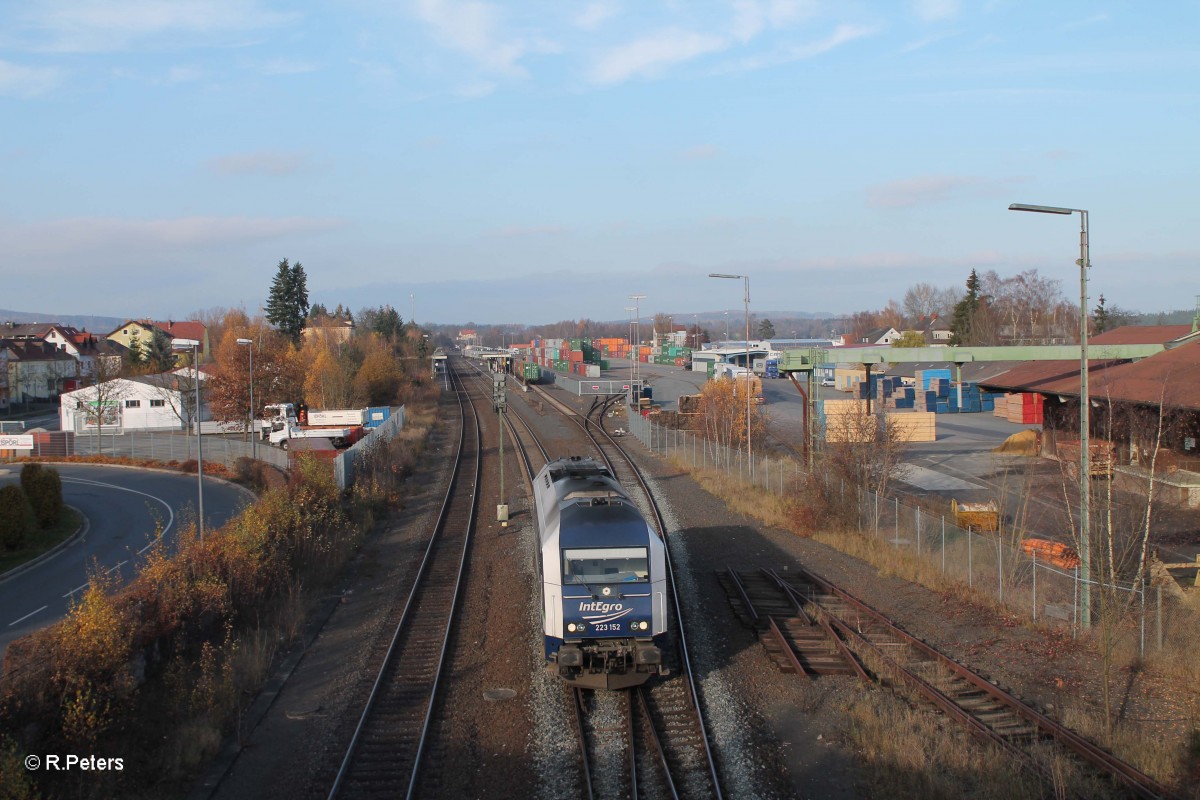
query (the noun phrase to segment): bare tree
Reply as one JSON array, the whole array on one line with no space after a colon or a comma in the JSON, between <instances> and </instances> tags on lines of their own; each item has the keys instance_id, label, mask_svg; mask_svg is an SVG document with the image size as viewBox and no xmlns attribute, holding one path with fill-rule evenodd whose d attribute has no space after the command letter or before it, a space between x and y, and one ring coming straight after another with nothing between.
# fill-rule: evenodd
<instances>
[{"instance_id":1,"label":"bare tree","mask_svg":"<svg viewBox=\"0 0 1200 800\"><path fill-rule=\"evenodd\" d=\"M928 317L939 311L939 290L931 284L922 282L914 285L906 291L902 302L903 310L909 319L915 322Z\"/></svg>"}]
</instances>

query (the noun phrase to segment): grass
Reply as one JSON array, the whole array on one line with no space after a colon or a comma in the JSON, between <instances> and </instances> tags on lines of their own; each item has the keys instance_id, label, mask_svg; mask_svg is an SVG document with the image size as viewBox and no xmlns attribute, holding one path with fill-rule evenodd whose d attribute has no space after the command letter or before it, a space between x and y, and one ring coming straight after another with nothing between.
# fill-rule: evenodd
<instances>
[{"instance_id":1,"label":"grass","mask_svg":"<svg viewBox=\"0 0 1200 800\"><path fill-rule=\"evenodd\" d=\"M73 535L83 522L83 516L72 508L64 506L59 523L47 529L37 529L22 548L6 551L0 549L0 574L24 564L48 551Z\"/></svg>"},{"instance_id":2,"label":"grass","mask_svg":"<svg viewBox=\"0 0 1200 800\"><path fill-rule=\"evenodd\" d=\"M1200 692L1200 660L1196 660L1199 602L1194 594L1170 610L1162 652L1148 651L1144 663L1137 652L1137 632L1120 623L1110 634L1117 636L1112 668L1122 675L1149 669L1176 687L1183 698L1181 710L1192 738L1164 735L1163 727L1123 718L1108 731L1103 707L1074 696L1058 703L1060 720L1158 780L1188 785L1188 775L1200 778ZM837 530L842 520L827 509L811 510L823 501L795 485L782 497L715 470L698 469L683 459L672 459L673 465L686 472L733 511L820 542L873 566L881 575L898 577L952 597L956 602L992 612L1007 625L1020 624L1046 634L1050 629L1005 607L992 592L979 586L972 588L959 578L967 556L960 542L947 548L947 573L940 564L857 529ZM1028 787L979 753L981 748L945 748L944 742L956 741L944 724L930 724L921 710L901 711L873 694L866 709L850 708L856 743L881 770L878 796L983 797L1042 797L1043 785ZM1085 786L1082 796L1102 796L1105 787L1092 785L1093 775L1080 773L1060 755L1049 753L1042 760L1059 785ZM983 562L991 553L975 552L977 573L988 572ZM933 775L922 774L921 758L928 760ZM1101 646L1095 635L1083 643ZM964 779L976 787L962 792ZM907 728L912 735L894 735ZM1195 789L1189 796L1200 797Z\"/></svg>"}]
</instances>

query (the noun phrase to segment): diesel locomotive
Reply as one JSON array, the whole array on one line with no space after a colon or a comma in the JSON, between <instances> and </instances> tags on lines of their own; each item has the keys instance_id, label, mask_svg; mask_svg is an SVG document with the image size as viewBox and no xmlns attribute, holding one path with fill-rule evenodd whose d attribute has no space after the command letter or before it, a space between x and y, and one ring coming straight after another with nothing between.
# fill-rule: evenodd
<instances>
[{"instance_id":1,"label":"diesel locomotive","mask_svg":"<svg viewBox=\"0 0 1200 800\"><path fill-rule=\"evenodd\" d=\"M573 686L607 689L622 689L642 684L655 675L666 674L661 652L667 624L667 586L665 544L605 465L595 459L575 456L553 460L538 473L534 486L540 550L538 559L543 607L544 650L547 667Z\"/></svg>"}]
</instances>

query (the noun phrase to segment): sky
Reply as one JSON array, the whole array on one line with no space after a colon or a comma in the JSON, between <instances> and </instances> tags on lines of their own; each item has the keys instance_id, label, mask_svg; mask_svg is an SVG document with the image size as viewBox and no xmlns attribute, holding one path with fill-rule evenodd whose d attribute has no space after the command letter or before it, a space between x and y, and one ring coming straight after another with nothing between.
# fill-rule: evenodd
<instances>
[{"instance_id":1,"label":"sky","mask_svg":"<svg viewBox=\"0 0 1200 800\"><path fill-rule=\"evenodd\" d=\"M742 283L708 278L710 271L750 276L751 309L843 313L879 308L917 282L962 286L971 268L1009 275L1029 269L1062 281L1063 297L1079 302L1079 217L1012 213L1013 201L1089 210L1091 296L1128 310L1191 308L1200 292L1200 3L959 1L717 0L389 0L23 0L0 3L0 307L61 313L178 319L201 308L262 306L280 258L303 263L312 302L357 308L387 304L422 323L540 323L565 319L626 320L635 293L642 315L743 309Z\"/></svg>"}]
</instances>

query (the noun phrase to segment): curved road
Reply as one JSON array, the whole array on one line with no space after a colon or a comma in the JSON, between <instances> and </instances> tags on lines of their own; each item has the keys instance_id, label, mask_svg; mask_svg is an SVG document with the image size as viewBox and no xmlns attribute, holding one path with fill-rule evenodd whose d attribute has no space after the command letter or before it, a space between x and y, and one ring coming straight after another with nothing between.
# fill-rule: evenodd
<instances>
[{"instance_id":1,"label":"curved road","mask_svg":"<svg viewBox=\"0 0 1200 800\"><path fill-rule=\"evenodd\" d=\"M141 554L149 547L160 524L167 543L173 543L178 527L194 517L197 497L197 477L169 472L96 465L52 464L62 477L64 502L78 509L89 520L85 536L43 563L0 582L0 658L10 642L60 619L87 584L89 572L97 565L121 582L134 576ZM219 528L251 498L245 490L223 481L204 479L205 530ZM0 484L19 481L19 465L0 467Z\"/></svg>"}]
</instances>

